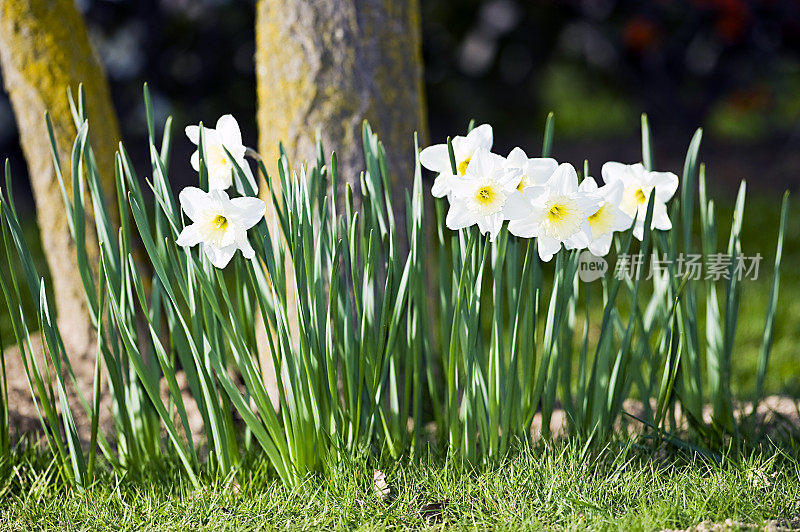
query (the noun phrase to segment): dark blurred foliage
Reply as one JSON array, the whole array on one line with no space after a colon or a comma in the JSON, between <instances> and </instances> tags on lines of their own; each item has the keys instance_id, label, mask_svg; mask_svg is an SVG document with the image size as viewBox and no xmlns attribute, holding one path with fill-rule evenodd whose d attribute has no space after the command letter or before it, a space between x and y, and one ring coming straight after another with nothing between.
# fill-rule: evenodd
<instances>
[{"instance_id":1,"label":"dark blurred foliage","mask_svg":"<svg viewBox=\"0 0 800 532\"><path fill-rule=\"evenodd\" d=\"M783 111L791 111L795 120L800 106L798 97L790 98L790 89L797 89L800 72L800 2L771 0L696 0L643 2L634 0L536 1L493 0L471 2L474 16L458 19L468 2L425 1L426 56L431 103L465 111L476 102L499 121L510 114L496 101L501 94L502 101L527 114L542 111L542 104L560 98L554 89L564 89L563 97L582 93L590 101L596 93L614 92L632 108L646 110L656 122L697 124L705 122L719 105L729 105L743 112L756 109L765 117L765 130L792 125ZM552 78L567 77L562 86ZM582 87L569 87L569 81Z\"/></svg>"},{"instance_id":2,"label":"dark blurred foliage","mask_svg":"<svg viewBox=\"0 0 800 532\"><path fill-rule=\"evenodd\" d=\"M546 112L556 111L556 156L578 163L586 155L597 165L610 158L631 161L638 159L639 112L649 113L658 146L657 159L676 171L693 129L702 124L707 130L706 158L736 179L749 176L783 186L798 183L800 143L800 0L773 0L421 0L427 97L432 141L462 132L470 118L494 124L500 153L520 143L532 154L537 150ZM223 113L233 113L241 124L245 141L256 145L253 0L79 0L93 38L108 72L126 144L146 169L145 128L141 83L149 81L159 123L170 114L175 118L176 149L172 170L178 184L193 179L187 158L192 148L182 135L183 126L201 120L212 123ZM4 98L0 102L0 153L11 156L16 176L24 175L11 110Z\"/></svg>"},{"instance_id":3,"label":"dark blurred foliage","mask_svg":"<svg viewBox=\"0 0 800 532\"><path fill-rule=\"evenodd\" d=\"M229 112L238 117L248 136L255 136L255 96L253 2L233 2L216 0L161 0L109 1L85 0L85 16L96 46L106 66L123 129L135 135L144 135L146 126L143 119L142 84L148 82L156 103L157 123L171 113L179 125L204 120L213 122L221 114Z\"/></svg>"},{"instance_id":4,"label":"dark blurred foliage","mask_svg":"<svg viewBox=\"0 0 800 532\"><path fill-rule=\"evenodd\" d=\"M556 150L560 139L573 140L581 149L565 150L570 156L603 152L603 143L612 146L615 140L636 140L640 112L648 112L657 142L686 146L694 128L703 124L721 162L729 155L752 158L734 178L745 177L757 159L782 160L770 170L770 181L789 185L800 166L800 160L785 160L800 147L800 2L793 0L561 0L520 1L516 0L466 1L423 1L426 69L431 126L436 141L472 117L494 124L500 151L527 137L532 152L548 110L556 111ZM636 159L637 145L620 148L630 160Z\"/></svg>"}]
</instances>

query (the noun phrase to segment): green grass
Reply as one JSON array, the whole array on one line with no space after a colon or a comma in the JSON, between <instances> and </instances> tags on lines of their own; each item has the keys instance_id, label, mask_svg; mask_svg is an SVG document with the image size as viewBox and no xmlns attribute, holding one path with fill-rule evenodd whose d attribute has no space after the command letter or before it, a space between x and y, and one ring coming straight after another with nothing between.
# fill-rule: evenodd
<instances>
[{"instance_id":1,"label":"green grass","mask_svg":"<svg viewBox=\"0 0 800 532\"><path fill-rule=\"evenodd\" d=\"M752 256L760 252L763 258L761 274L758 281L742 283L741 311L736 340L737 350L734 355L733 380L740 392L749 393L753 388L759 347L763 330L764 313L766 308L775 249L775 235L779 220L780 208L777 198L777 192L754 192L746 204L741 239L744 254ZM800 335L800 270L797 266L800 261L800 205L797 201L790 203L789 214L784 243L784 261L782 266L780 292L775 320L774 341L767 374L766 385L767 393L780 393L800 397L800 371L798 367L798 348L797 339ZM729 222L733 209L733 198L726 201L720 198L718 219L728 221L720 230L721 234L727 236Z\"/></svg>"},{"instance_id":2,"label":"green grass","mask_svg":"<svg viewBox=\"0 0 800 532\"><path fill-rule=\"evenodd\" d=\"M616 442L586 458L580 445L567 442L544 444L475 473L431 456L415 461L382 461L379 465L366 458L338 465L327 476L309 476L298 486L290 489L268 473L266 464L255 459L244 466L238 494L212 472L203 473L201 490L192 489L175 460L150 467L142 478L115 478L103 472L94 485L83 492L58 486L45 459L30 448L16 453L12 474L7 467L0 500L0 529L264 529L279 528L370 529L431 527L488 528L651 530L688 527L705 520L761 524L769 520L795 520L800 518L800 466L797 449L787 454L772 446L754 454L733 453L716 463L664 448L655 453L649 448ZM384 470L391 493L386 502L377 500L373 486L373 468Z\"/></svg>"}]
</instances>

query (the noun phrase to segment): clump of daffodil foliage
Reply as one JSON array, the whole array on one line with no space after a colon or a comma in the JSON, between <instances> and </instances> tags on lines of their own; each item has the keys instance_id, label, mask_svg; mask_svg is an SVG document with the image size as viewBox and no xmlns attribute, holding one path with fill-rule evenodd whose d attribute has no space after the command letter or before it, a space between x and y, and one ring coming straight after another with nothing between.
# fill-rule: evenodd
<instances>
[{"instance_id":1,"label":"clump of daffodil foliage","mask_svg":"<svg viewBox=\"0 0 800 532\"><path fill-rule=\"evenodd\" d=\"M115 184L119 224L110 213L87 137L89 125L81 92L73 110L78 133L68 174L55 163L57 176L71 175L71 194L61 185L97 339L96 380L93 396L68 401L74 383L46 286L32 259L7 185L0 210L4 257L12 275L0 280L50 450L64 482L81 486L91 483L99 451L106 465L121 474L144 467L167 452L178 456L192 484L206 462L221 476L234 475L246 453L263 453L276 474L290 486L350 455L366 452L413 457L430 445L443 445L451 457L477 465L503 457L512 449L549 436L553 409L560 404L567 434L600 445L620 428L625 399L636 399L642 406L629 430L655 441L665 438L710 453L738 435L742 419L734 414L730 381L744 257L739 239L745 197L742 183L729 235L719 235L713 202L706 197L704 167L698 163L701 130L691 140L681 177L653 169L648 122L642 117L642 162L630 165L607 161L601 168L602 184L589 171L549 158L554 119L547 120L541 158L515 147L506 158L492 152L493 132L489 125L470 127L466 135L418 151L413 182L402 206L393 203L385 148L365 122L363 129L364 167L356 188L342 187L335 157L319 146L316 160L299 164L280 151L277 176L268 174L260 156L245 145L235 118L226 114L213 127L190 126L184 131L197 148L190 161L171 161L171 118L157 146L150 99L145 87L152 178L141 180L121 143L116 158ZM760 398L771 346L787 200L785 196L758 372L753 398ZM725 255L729 261L713 275L696 278L685 267L686 255L706 260ZM199 181L175 195L168 177L170 164L192 165ZM85 237L87 189L91 199L101 263L93 269ZM98 426L101 376L106 375L114 424L109 432ZM79 434L72 413L82 408L92 422L90 434ZM44 352L36 353L29 337L37 327L42 333ZM24 300L34 301L38 320L29 321L22 310ZM191 430L188 411L199 412L203 431ZM619 269L620 262L642 266L638 275ZM422 167L435 173L428 196ZM256 174L266 185L261 198L257 195ZM702 412L710 403L713 413L709 421Z\"/></svg>"}]
</instances>

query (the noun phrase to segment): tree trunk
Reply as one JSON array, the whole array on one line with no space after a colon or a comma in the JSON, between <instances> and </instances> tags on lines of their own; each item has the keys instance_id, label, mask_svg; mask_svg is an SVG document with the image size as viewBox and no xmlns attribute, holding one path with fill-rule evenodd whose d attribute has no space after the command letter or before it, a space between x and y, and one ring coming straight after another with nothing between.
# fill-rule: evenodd
<instances>
[{"instance_id":1,"label":"tree trunk","mask_svg":"<svg viewBox=\"0 0 800 532\"><path fill-rule=\"evenodd\" d=\"M337 151L340 176L352 185L357 185L359 173L364 166L361 144L361 126L365 118L387 147L390 170L398 183L410 184L413 176L413 132L418 131L424 139L426 131L422 69L420 16L418 0L259 0L257 8L256 51L258 102L259 148L270 170L275 173L278 141L282 141L293 164L316 161L315 136L319 133L326 151Z\"/></svg>"},{"instance_id":2,"label":"tree trunk","mask_svg":"<svg viewBox=\"0 0 800 532\"><path fill-rule=\"evenodd\" d=\"M423 142L427 133L424 102L419 0L258 0L256 16L256 60L258 105L259 149L274 183L278 183L277 176L278 143L282 141L293 167L316 161L316 135L320 137L326 152L337 151L339 176L357 191L364 164L361 142L362 123L366 119L387 147L389 169L394 181L397 211L403 211L402 190L413 178L413 131L419 132ZM289 302L289 320L296 324L294 304ZM261 350L266 362L262 367L272 368L268 354ZM277 380L274 374L265 375L266 380L273 383ZM398 229L406 228L401 218Z\"/></svg>"},{"instance_id":3,"label":"tree trunk","mask_svg":"<svg viewBox=\"0 0 800 532\"><path fill-rule=\"evenodd\" d=\"M71 88L77 98L77 84L83 83L87 101L91 140L100 174L106 191L113 190L114 149L120 136L107 82L101 63L91 48L85 24L73 0L0 0L0 61L4 80L16 117L22 146L27 162L35 202L42 244L49 266L53 283L59 326L70 360L83 387L88 384L90 391L93 374L93 332L62 199L52 160L49 139L44 118L45 111L49 111L59 152L58 156L67 190L71 194L70 158L76 133L67 98L67 87ZM92 220L87 221L87 239L91 249L96 247Z\"/></svg>"}]
</instances>

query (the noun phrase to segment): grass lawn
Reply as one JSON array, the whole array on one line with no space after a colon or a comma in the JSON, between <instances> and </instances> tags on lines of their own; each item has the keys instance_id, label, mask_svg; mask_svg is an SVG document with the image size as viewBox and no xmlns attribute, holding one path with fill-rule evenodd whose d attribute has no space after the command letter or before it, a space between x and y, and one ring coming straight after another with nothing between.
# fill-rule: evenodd
<instances>
[{"instance_id":1,"label":"grass lawn","mask_svg":"<svg viewBox=\"0 0 800 532\"><path fill-rule=\"evenodd\" d=\"M94 487L83 492L59 488L45 462L32 450L19 451L10 469L6 463L0 503L0 529L242 529L301 528L370 529L432 527L485 528L661 530L685 529L704 521L763 525L800 526L800 465L797 450L788 454L771 446L758 453L742 453L713 462L665 448L653 453L651 448L616 442L597 452L584 454L580 443L561 442L539 446L477 472L429 456L417 461L380 462L391 492L385 501L378 500L373 484L375 462L367 458L335 466L327 475L310 476L298 487L286 488L267 471L266 464L255 459L242 468L237 489L206 474L201 491L192 490L180 473L177 463L168 462L152 467L139 479L102 476Z\"/></svg>"}]
</instances>

